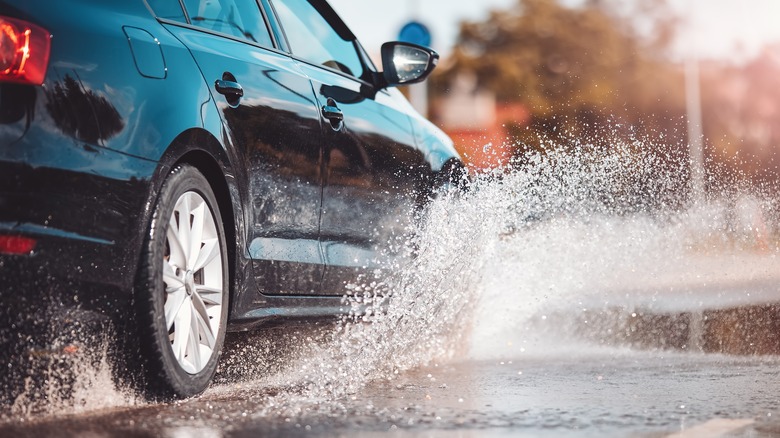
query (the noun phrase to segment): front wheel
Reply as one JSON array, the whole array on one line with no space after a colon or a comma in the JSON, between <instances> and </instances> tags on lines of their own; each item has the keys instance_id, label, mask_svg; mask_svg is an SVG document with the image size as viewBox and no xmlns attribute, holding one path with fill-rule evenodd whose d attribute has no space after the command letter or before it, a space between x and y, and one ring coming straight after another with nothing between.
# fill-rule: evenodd
<instances>
[{"instance_id":1,"label":"front wheel","mask_svg":"<svg viewBox=\"0 0 780 438\"><path fill-rule=\"evenodd\" d=\"M147 394L168 397L189 397L204 391L215 373L226 330L229 290L228 264L225 236L217 202L206 178L194 167L182 164L174 169L163 184L154 211L145 247L140 271L138 293L139 338L146 376L144 384Z\"/></svg>"}]
</instances>

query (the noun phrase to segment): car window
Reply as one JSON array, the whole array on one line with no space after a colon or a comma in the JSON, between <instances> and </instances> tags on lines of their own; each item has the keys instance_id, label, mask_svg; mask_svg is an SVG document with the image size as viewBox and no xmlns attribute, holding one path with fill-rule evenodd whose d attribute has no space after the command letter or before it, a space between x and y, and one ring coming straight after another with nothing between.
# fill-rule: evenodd
<instances>
[{"instance_id":1,"label":"car window","mask_svg":"<svg viewBox=\"0 0 780 438\"><path fill-rule=\"evenodd\" d=\"M285 34L291 51L295 56L318 65L323 65L357 77L362 77L364 73L363 66L353 41L342 38L331 25L308 0L273 0L273 5Z\"/></svg>"},{"instance_id":2,"label":"car window","mask_svg":"<svg viewBox=\"0 0 780 438\"><path fill-rule=\"evenodd\" d=\"M256 0L183 0L192 24L207 29L234 36L269 47L273 46L269 31Z\"/></svg>"},{"instance_id":3,"label":"car window","mask_svg":"<svg viewBox=\"0 0 780 438\"><path fill-rule=\"evenodd\" d=\"M165 19L182 22L186 22L186 18L180 3L178 0L147 0L148 5L152 8L157 18Z\"/></svg>"}]
</instances>

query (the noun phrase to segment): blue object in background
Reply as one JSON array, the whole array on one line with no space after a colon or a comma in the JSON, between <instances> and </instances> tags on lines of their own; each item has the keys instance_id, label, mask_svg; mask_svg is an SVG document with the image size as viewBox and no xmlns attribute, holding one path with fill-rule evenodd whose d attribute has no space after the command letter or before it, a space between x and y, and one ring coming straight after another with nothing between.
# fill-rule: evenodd
<instances>
[{"instance_id":1,"label":"blue object in background","mask_svg":"<svg viewBox=\"0 0 780 438\"><path fill-rule=\"evenodd\" d=\"M431 33L427 26L417 21L410 21L402 27L399 33L399 40L427 47L430 47L431 43Z\"/></svg>"}]
</instances>

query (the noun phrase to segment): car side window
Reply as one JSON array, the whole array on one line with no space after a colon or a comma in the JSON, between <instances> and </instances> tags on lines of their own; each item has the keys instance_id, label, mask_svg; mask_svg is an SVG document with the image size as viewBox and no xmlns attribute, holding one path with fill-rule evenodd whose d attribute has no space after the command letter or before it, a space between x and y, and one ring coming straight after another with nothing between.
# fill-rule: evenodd
<instances>
[{"instance_id":1,"label":"car side window","mask_svg":"<svg viewBox=\"0 0 780 438\"><path fill-rule=\"evenodd\" d=\"M291 51L295 56L318 65L323 65L357 77L362 77L364 73L364 68L353 41L342 38L334 28L308 0L272 0L273 5L285 34Z\"/></svg>"},{"instance_id":2,"label":"car side window","mask_svg":"<svg viewBox=\"0 0 780 438\"><path fill-rule=\"evenodd\" d=\"M178 0L147 0L147 4L152 8L157 18L164 19L186 23L186 18L181 5Z\"/></svg>"},{"instance_id":3,"label":"car side window","mask_svg":"<svg viewBox=\"0 0 780 438\"><path fill-rule=\"evenodd\" d=\"M183 0L191 22L195 26L238 37L268 47L273 47L272 40L267 26L256 0Z\"/></svg>"}]
</instances>

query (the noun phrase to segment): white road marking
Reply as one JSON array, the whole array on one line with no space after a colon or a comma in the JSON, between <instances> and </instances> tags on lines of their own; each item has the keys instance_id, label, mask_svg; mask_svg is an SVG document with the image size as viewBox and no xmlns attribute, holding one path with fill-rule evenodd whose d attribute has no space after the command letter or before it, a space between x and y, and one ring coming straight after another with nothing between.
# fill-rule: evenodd
<instances>
[{"instance_id":1,"label":"white road marking","mask_svg":"<svg viewBox=\"0 0 780 438\"><path fill-rule=\"evenodd\" d=\"M667 436L666 438L709 438L720 437L736 430L747 426L754 423L754 419L713 419L706 422Z\"/></svg>"}]
</instances>

